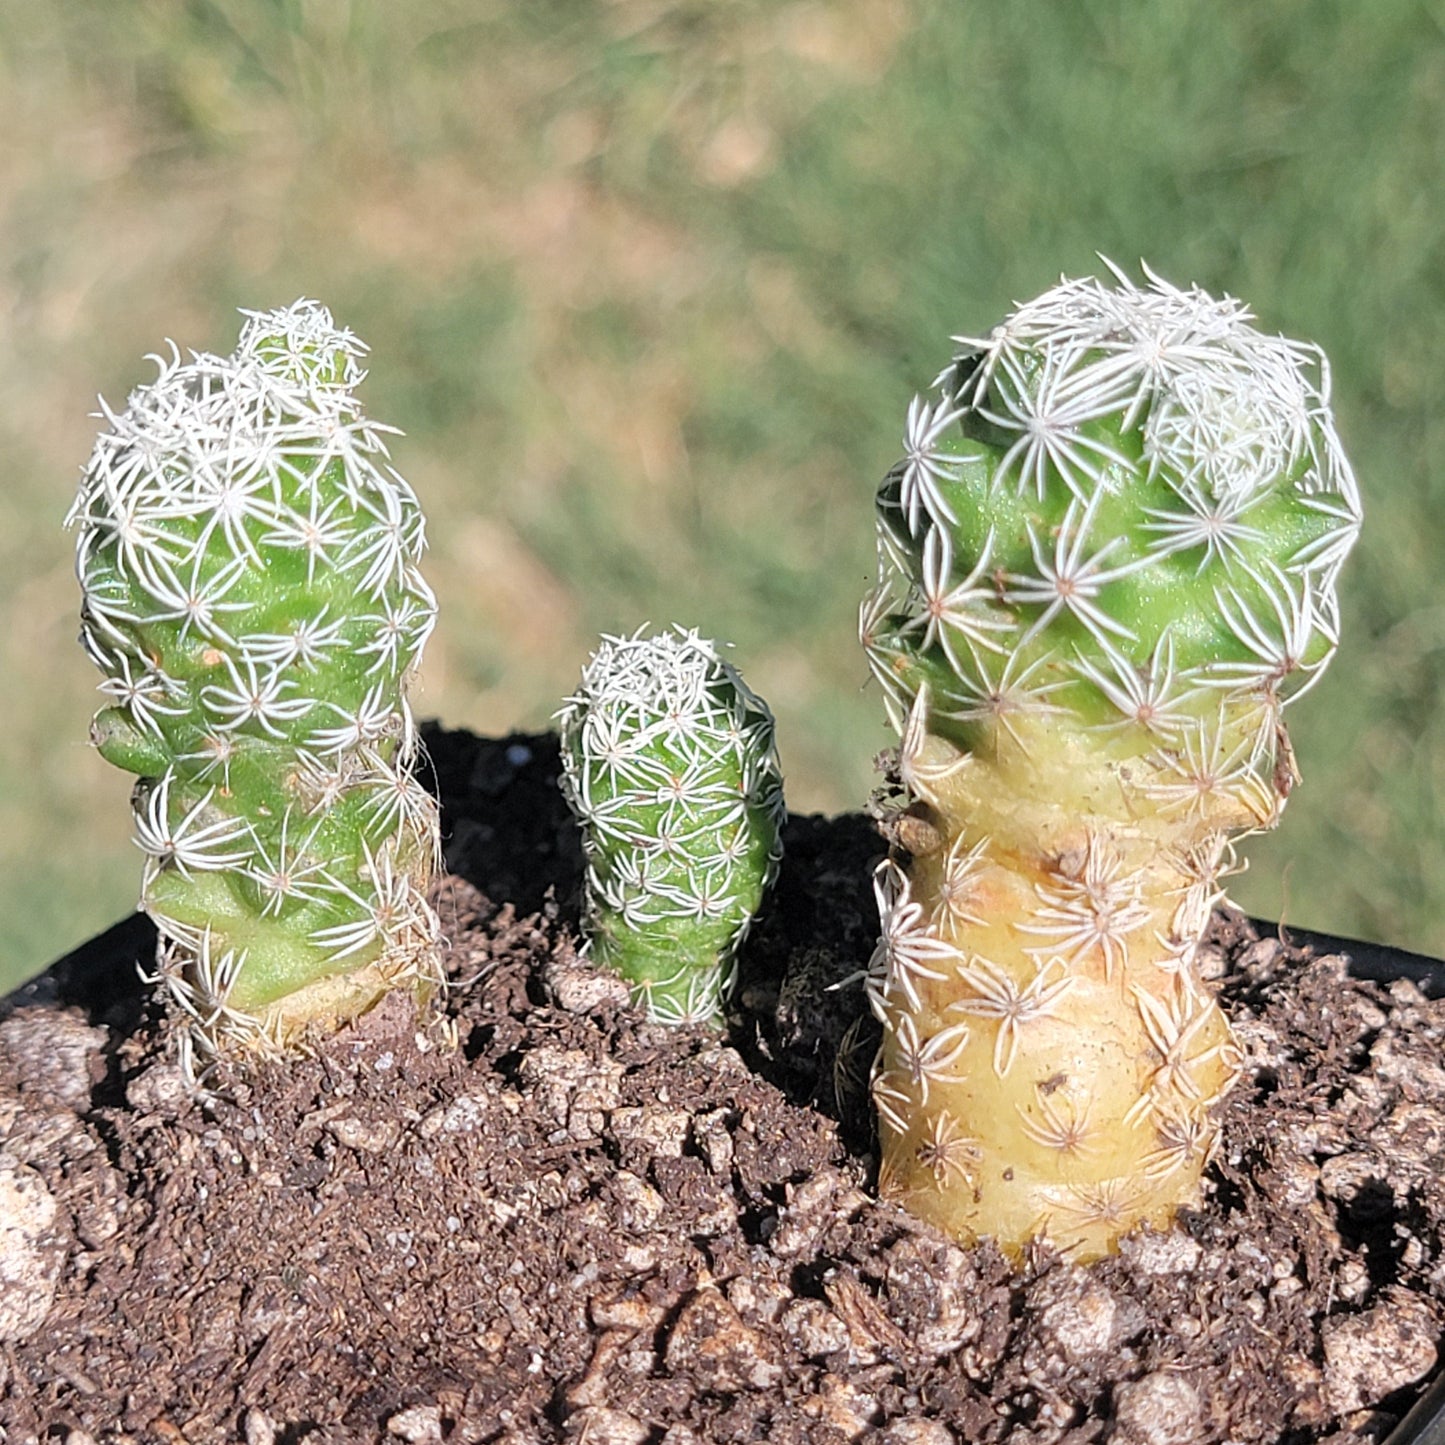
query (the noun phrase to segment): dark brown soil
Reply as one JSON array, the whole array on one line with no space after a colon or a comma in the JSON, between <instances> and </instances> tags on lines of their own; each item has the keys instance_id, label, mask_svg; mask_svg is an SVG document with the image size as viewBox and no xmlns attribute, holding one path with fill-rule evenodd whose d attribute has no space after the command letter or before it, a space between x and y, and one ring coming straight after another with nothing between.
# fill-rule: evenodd
<instances>
[{"instance_id":1,"label":"dark brown soil","mask_svg":"<svg viewBox=\"0 0 1445 1445\"><path fill-rule=\"evenodd\" d=\"M12 998L0 1030L0 1174L22 1219L0 1237L0 1440L100 1441L583 1441L611 1445L738 1441L1045 1442L1339 1441L1383 1438L1433 1369L1445 1304L1445 1008L1405 981L1387 988L1349 976L1341 957L1312 958L1228 915L1215 920L1214 948L1250 1070L1231 1100L1207 1206L1090 1269L1041 1251L1017 1274L992 1249L963 1250L875 1198L863 1087L872 1039L845 1033L863 1008L860 986L835 987L866 963L877 929L868 875L881 843L866 818L791 820L786 866L768 915L750 942L739 1006L727 1036L646 1026L573 951L580 864L546 736L486 742L458 732L429 739L451 834L441 897L454 985L443 1020L421 1031L405 1006L387 1006L290 1071L216 1071L203 1101L183 1089L165 1024L131 979L148 927L135 919Z\"/></svg>"}]
</instances>

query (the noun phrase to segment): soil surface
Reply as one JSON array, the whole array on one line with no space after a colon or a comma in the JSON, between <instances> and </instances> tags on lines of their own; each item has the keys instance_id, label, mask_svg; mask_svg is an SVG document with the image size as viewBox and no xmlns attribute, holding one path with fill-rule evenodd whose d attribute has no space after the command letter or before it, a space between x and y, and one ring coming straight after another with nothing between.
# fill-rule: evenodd
<instances>
[{"instance_id":1,"label":"soil surface","mask_svg":"<svg viewBox=\"0 0 1445 1445\"><path fill-rule=\"evenodd\" d=\"M8 1000L0 1042L0 1440L91 1442L591 1442L600 1445L879 1440L884 1445L1379 1441L1433 1372L1445 1305L1445 1008L1407 980L1381 987L1222 913L1210 946L1249 1068L1230 1100L1204 1207L1088 1269L1041 1249L1017 1273L990 1247L965 1251L876 1198L865 1083L872 1046L857 980L876 939L869 869L884 845L866 817L792 819L777 893L748 946L739 998L727 1035L649 1026L575 952L581 865L549 736L488 740L434 731L428 740L447 819L449 876L438 890L453 986L442 1018L420 1025L406 1005L388 1004L293 1069L215 1070L201 1099L182 1084L168 1021L133 976L152 944L145 920L131 919Z\"/></svg>"}]
</instances>

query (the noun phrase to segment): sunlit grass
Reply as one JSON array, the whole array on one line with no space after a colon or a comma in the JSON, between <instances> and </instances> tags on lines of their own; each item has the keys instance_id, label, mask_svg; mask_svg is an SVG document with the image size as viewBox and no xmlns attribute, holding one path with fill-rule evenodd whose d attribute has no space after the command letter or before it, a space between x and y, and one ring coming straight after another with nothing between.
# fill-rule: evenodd
<instances>
[{"instance_id":1,"label":"sunlit grass","mask_svg":"<svg viewBox=\"0 0 1445 1445\"><path fill-rule=\"evenodd\" d=\"M1369 506L1364 540L1345 580L1346 641L1330 675L1291 719L1305 779L1280 834L1255 846L1244 901L1302 924L1445 953L1445 722L1438 707L1445 635L1435 576L1445 540L1441 357L1445 349L1445 193L1435 144L1445 85L1440 14L1404 0L1357 8L1309 0L1246 8L1083 0L1010 7L840 3L465 3L461 0L192 0L185 4L58 0L0 11L0 291L8 343L0 360L0 617L8 716L0 747L0 980L27 974L132 906L141 860L127 838L126 780L84 750L94 676L73 640L76 599L61 518L90 445L95 392L119 402L161 340L229 350L236 308L317 296L373 346L368 409L407 430L395 457L428 506L443 622L429 654L420 710L484 732L545 725L601 630L683 621L730 640L749 681L772 700L794 808L857 807L888 736L853 638L856 603L871 577L871 490L898 450L907 398L934 375L952 331L985 329L1013 300L1094 265L1095 250L1248 299L1266 326L1320 341L1331 354L1340 422Z\"/></svg>"}]
</instances>

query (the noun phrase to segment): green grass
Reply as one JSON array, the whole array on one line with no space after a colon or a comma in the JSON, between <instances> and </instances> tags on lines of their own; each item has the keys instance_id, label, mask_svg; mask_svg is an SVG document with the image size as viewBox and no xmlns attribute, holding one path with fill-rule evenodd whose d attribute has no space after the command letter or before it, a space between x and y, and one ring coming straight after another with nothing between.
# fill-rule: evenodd
<instances>
[{"instance_id":1,"label":"green grass","mask_svg":"<svg viewBox=\"0 0 1445 1445\"><path fill-rule=\"evenodd\" d=\"M356 0L54 0L0 9L0 292L7 342L0 364L0 658L9 703L0 737L0 984L28 974L132 906L141 860L129 841L125 781L83 748L95 677L73 640L76 598L61 518L90 445L95 392L120 402L162 340L229 350L235 309L317 295L372 345L371 412L406 429L395 455L431 514L442 626L430 652L420 710L484 732L545 724L601 631L681 621L736 642L738 665L773 705L794 808L857 807L888 735L853 637L856 603L871 577L871 490L898 450L905 404L945 358L948 332L987 329L1009 304L1107 255L1248 299L1267 327L1320 341L1332 357L1340 424L1368 500L1367 531L1345 580L1346 638L1331 673L1291 717L1305 779L1280 833L1253 845L1242 901L1300 924L1445 954L1445 720L1438 706L1445 651L1435 560L1445 555L1445 189L1436 137L1445 94L1445 7L1383 0L1369 10L1323 0L1229 7L1099 0L929 6L873 0L590 4Z\"/></svg>"}]
</instances>

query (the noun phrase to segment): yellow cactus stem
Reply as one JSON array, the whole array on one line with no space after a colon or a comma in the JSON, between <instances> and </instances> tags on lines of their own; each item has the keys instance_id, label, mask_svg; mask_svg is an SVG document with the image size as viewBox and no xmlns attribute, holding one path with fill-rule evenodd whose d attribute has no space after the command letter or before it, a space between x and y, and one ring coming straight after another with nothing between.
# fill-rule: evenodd
<instances>
[{"instance_id":1,"label":"yellow cactus stem","mask_svg":"<svg viewBox=\"0 0 1445 1445\"><path fill-rule=\"evenodd\" d=\"M1038 1237L1085 1261L1107 1253L1136 1225L1167 1226L1180 1206L1194 1202L1219 1130L1213 1113L1241 1068L1241 1055L1195 957L1238 835L1274 826L1296 777L1281 710L1320 676L1338 641L1336 578L1360 525L1359 497L1328 412L1328 373L1317 350L1256 331L1240 303L1160 281L1140 290L1116 272L1114 282L1065 281L962 349L937 381L938 400L913 402L901 461L878 492L879 583L860 611L860 636L900 737L897 774L911 801L897 834L910 856L881 865L876 881L883 936L867 973L867 994L884 1032L871 1083L882 1145L880 1192L968 1243L989 1237L1015 1258Z\"/></svg>"},{"instance_id":2,"label":"yellow cactus stem","mask_svg":"<svg viewBox=\"0 0 1445 1445\"><path fill-rule=\"evenodd\" d=\"M1100 760L1097 737L1036 717L1000 729L993 753L965 755L921 732L903 758L934 846L913 858L908 872L887 861L876 877L884 934L870 974L870 996L886 1032L871 1084L883 1142L880 1191L959 1239L993 1238L1010 1253L1041 1235L1082 1260L1108 1253L1120 1234L1143 1222L1165 1228L1181 1203L1193 1202L1217 1133L1210 1111L1235 1079L1240 1058L1221 1010L1194 967L1194 948L1216 898L1230 831L1263 825L1283 801L1251 770L1234 777L1193 768L1187 747L1130 754L1123 741ZM1242 717L1232 727L1243 739L1257 722Z\"/></svg>"}]
</instances>

